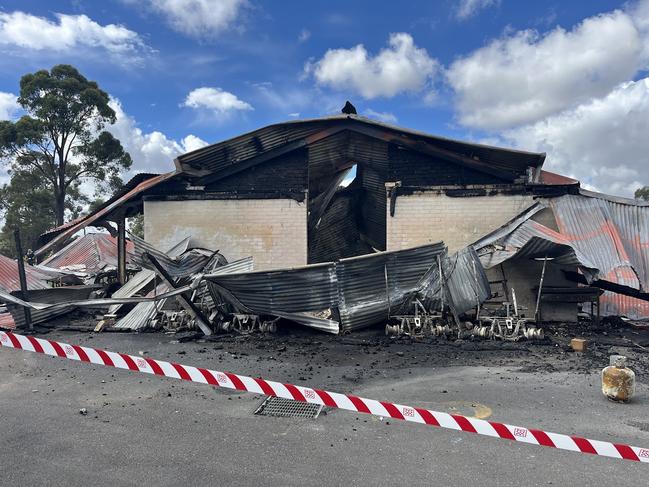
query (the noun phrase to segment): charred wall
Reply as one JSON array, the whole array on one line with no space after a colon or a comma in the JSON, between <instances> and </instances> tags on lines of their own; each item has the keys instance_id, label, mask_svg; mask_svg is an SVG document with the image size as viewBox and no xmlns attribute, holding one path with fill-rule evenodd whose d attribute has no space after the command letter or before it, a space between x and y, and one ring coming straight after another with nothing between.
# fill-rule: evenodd
<instances>
[{"instance_id":1,"label":"charred wall","mask_svg":"<svg viewBox=\"0 0 649 487\"><path fill-rule=\"evenodd\" d=\"M432 157L390 144L389 153L389 181L401 181L403 187L415 187L447 185L502 184L506 181L485 173L464 167L458 164Z\"/></svg>"}]
</instances>

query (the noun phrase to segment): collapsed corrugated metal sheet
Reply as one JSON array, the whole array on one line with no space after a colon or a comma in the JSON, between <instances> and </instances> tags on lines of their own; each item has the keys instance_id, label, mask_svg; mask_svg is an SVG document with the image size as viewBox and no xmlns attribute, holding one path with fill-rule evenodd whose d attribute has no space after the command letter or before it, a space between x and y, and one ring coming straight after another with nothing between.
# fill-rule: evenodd
<instances>
[{"instance_id":1,"label":"collapsed corrugated metal sheet","mask_svg":"<svg viewBox=\"0 0 649 487\"><path fill-rule=\"evenodd\" d=\"M454 310L459 314L464 313L482 303L491 296L491 289L488 278L475 250L471 247L467 247L450 256L445 262L444 271L449 297L453 304Z\"/></svg>"},{"instance_id":2,"label":"collapsed corrugated metal sheet","mask_svg":"<svg viewBox=\"0 0 649 487\"><path fill-rule=\"evenodd\" d=\"M244 273L223 276L205 275L216 301L224 297L239 307L238 311L282 316L303 324L334 333L351 331L374 324L388 317L391 307L399 306L407 295L413 292L422 277L431 266L436 263L436 257L445 253L446 249L443 242L399 251L383 252L326 263L291 269ZM331 319L323 318L308 312L322 312L338 308L340 315L340 324Z\"/></svg>"},{"instance_id":3,"label":"collapsed corrugated metal sheet","mask_svg":"<svg viewBox=\"0 0 649 487\"><path fill-rule=\"evenodd\" d=\"M88 215L67 223L51 230L43 234L40 239L47 242L43 246L34 252L36 256L42 255L59 245L64 243L78 232L87 226L96 223L102 222L105 218L110 217L111 212L139 196L143 192L177 175L176 171L158 175L147 174L137 175L130 181L126 184L124 188L108 200L97 210Z\"/></svg>"},{"instance_id":4,"label":"collapsed corrugated metal sheet","mask_svg":"<svg viewBox=\"0 0 649 487\"><path fill-rule=\"evenodd\" d=\"M6 312L2 311L4 312L0 312L0 329L5 329L12 330L16 328L16 324L11 314L7 310Z\"/></svg>"},{"instance_id":5,"label":"collapsed corrugated metal sheet","mask_svg":"<svg viewBox=\"0 0 649 487\"><path fill-rule=\"evenodd\" d=\"M568 195L552 199L548 203L554 213L560 232L571 242L572 246L588 257L599 270L599 279L623 285L646 292L649 288L649 206L636 201L610 197L596 193L582 191L582 195ZM635 319L649 317L649 302L609 292L605 292L601 299L602 315L624 315Z\"/></svg>"},{"instance_id":6,"label":"collapsed corrugated metal sheet","mask_svg":"<svg viewBox=\"0 0 649 487\"><path fill-rule=\"evenodd\" d=\"M140 330L146 327L152 318L153 319L159 311L166 303L166 299L162 299L150 302L139 303L130 311L113 325L113 328L122 329ZM164 283L157 286L156 290L147 294L147 297L155 297L156 295L164 293L168 291L168 288Z\"/></svg>"},{"instance_id":7,"label":"collapsed corrugated metal sheet","mask_svg":"<svg viewBox=\"0 0 649 487\"><path fill-rule=\"evenodd\" d=\"M226 275L209 275L205 277L212 283L211 288L215 285L233 294L247 310L260 314L274 314L274 312L285 312L292 313L310 311L320 311L336 305L338 300L334 263L325 263L290 269L252 272Z\"/></svg>"},{"instance_id":8,"label":"collapsed corrugated metal sheet","mask_svg":"<svg viewBox=\"0 0 649 487\"><path fill-rule=\"evenodd\" d=\"M20 281L18 271L18 265L16 261L0 254L0 288L7 291L11 291L20 289ZM41 289L51 287L51 282L57 280L57 276L54 273L46 272L28 264L25 264L25 270L27 285L28 289Z\"/></svg>"},{"instance_id":9,"label":"collapsed corrugated metal sheet","mask_svg":"<svg viewBox=\"0 0 649 487\"><path fill-rule=\"evenodd\" d=\"M538 203L501 227L473 244L473 248L476 249L484 268L489 269L515 256L519 258L526 257L531 259L550 257L555 264L578 267L590 282L598 276L598 267L585 255L564 235L547 227L542 224L531 219L535 214L548 207L542 203Z\"/></svg>"},{"instance_id":10,"label":"collapsed corrugated metal sheet","mask_svg":"<svg viewBox=\"0 0 649 487\"><path fill-rule=\"evenodd\" d=\"M71 312L76 307L73 305L65 305L68 303L85 300L89 297L92 292L102 288L98 285L85 285L81 286L67 286L33 290L29 290L28 301L43 302L62 306L56 306L40 309L34 309L30 310L31 320L34 324L48 321L58 316ZM24 313L24 307L7 301L7 307L12 316L16 326L21 327L25 326ZM15 295L19 292L15 291L12 293Z\"/></svg>"},{"instance_id":11,"label":"collapsed corrugated metal sheet","mask_svg":"<svg viewBox=\"0 0 649 487\"><path fill-rule=\"evenodd\" d=\"M42 265L52 268L85 272L89 274L95 274L110 269L116 269L118 265L118 252L117 239L106 233L90 233L76 239L44 261ZM134 243L130 241L126 241L127 264L133 264Z\"/></svg>"},{"instance_id":12,"label":"collapsed corrugated metal sheet","mask_svg":"<svg viewBox=\"0 0 649 487\"><path fill-rule=\"evenodd\" d=\"M395 315L412 313L414 300L419 301L427 311L450 309L456 314L460 315L480 305L492 295L489 280L477 254L472 247L467 247L444 258L440 258L426 273L417 285L416 290L404 301L404 305ZM440 280L440 270L444 278Z\"/></svg>"},{"instance_id":13,"label":"collapsed corrugated metal sheet","mask_svg":"<svg viewBox=\"0 0 649 487\"><path fill-rule=\"evenodd\" d=\"M341 260L336 263L336 274L338 279L340 299L341 332L353 331L388 319L391 310L401 305L405 297L415 291L421 279L432 266L436 265L438 256L445 256L446 246L442 242L404 250L383 252Z\"/></svg>"},{"instance_id":14,"label":"collapsed corrugated metal sheet","mask_svg":"<svg viewBox=\"0 0 649 487\"><path fill-rule=\"evenodd\" d=\"M113 293L112 298L118 298L130 297L134 296L150 285L153 281L155 277L155 272L147 269L144 269L130 277L130 279L121 287ZM122 305L120 303L109 307L107 314L112 315L116 314L121 309Z\"/></svg>"},{"instance_id":15,"label":"collapsed corrugated metal sheet","mask_svg":"<svg viewBox=\"0 0 649 487\"><path fill-rule=\"evenodd\" d=\"M201 272L212 259L217 259L221 266L228 262L218 251L196 248L185 250L182 254L178 254L179 251L189 245L189 238L184 239L172 248L168 253L162 252L144 240L134 235L129 234L135 245L134 253L136 262L144 268L154 269L150 262L143 257L145 253L152 255L172 278L183 278Z\"/></svg>"},{"instance_id":16,"label":"collapsed corrugated metal sheet","mask_svg":"<svg viewBox=\"0 0 649 487\"><path fill-rule=\"evenodd\" d=\"M523 213L506 225L473 244L485 268L489 268L513 257L552 257L555 264L577 267L589 283L598 280L611 282L645 292L649 287L649 206L638 202L582 191L581 195L567 195L548 199ZM601 298L601 314L606 315L624 315L636 319L649 317L649 302L620 294L607 291ZM559 231L553 230L531 218L544 207L551 208Z\"/></svg>"}]
</instances>

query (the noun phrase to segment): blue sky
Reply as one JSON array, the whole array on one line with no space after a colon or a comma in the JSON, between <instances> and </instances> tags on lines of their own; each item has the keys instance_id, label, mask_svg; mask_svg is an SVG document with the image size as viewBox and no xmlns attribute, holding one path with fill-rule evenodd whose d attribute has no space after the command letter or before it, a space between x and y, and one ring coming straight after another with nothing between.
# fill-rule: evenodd
<instances>
[{"instance_id":1,"label":"blue sky","mask_svg":"<svg viewBox=\"0 0 649 487\"><path fill-rule=\"evenodd\" d=\"M648 181L649 80L645 80L649 57L649 2L457 0L394 2L359 1L293 2L181 0L28 1L0 1L0 119L21 116L14 102L21 74L61 63L72 63L111 95L120 120L113 130L134 157L136 171L170 171L176 154L278 121L316 117L337 112L349 98L361 114L434 134L548 152L547 168L581 179L587 187L627 196Z\"/></svg>"}]
</instances>

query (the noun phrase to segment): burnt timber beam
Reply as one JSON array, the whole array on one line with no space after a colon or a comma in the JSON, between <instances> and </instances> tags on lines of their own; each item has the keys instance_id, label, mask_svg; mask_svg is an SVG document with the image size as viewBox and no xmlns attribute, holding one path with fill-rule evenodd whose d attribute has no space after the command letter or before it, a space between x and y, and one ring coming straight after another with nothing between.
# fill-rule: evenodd
<instances>
[{"instance_id":1,"label":"burnt timber beam","mask_svg":"<svg viewBox=\"0 0 649 487\"><path fill-rule=\"evenodd\" d=\"M199 308L195 306L187 296L183 293L176 296L177 301L194 320L205 335L212 335L212 331L209 325L209 320L204 315ZM154 267L164 283L172 290L176 290L177 288L174 284L171 277L152 254L145 252L143 255L144 258L149 260Z\"/></svg>"},{"instance_id":2,"label":"burnt timber beam","mask_svg":"<svg viewBox=\"0 0 649 487\"><path fill-rule=\"evenodd\" d=\"M121 216L117 222L118 231L117 232L118 268L118 276L120 284L123 285L126 283L127 279L126 256L126 221L124 216Z\"/></svg>"},{"instance_id":3,"label":"burnt timber beam","mask_svg":"<svg viewBox=\"0 0 649 487\"><path fill-rule=\"evenodd\" d=\"M20 297L25 301L29 300L28 288L24 263L24 257L20 235L19 229L15 227L14 232L15 243L17 258L17 263L20 286ZM30 331L34 330L31 318L31 313L29 308L27 306L23 307L25 323Z\"/></svg>"}]
</instances>

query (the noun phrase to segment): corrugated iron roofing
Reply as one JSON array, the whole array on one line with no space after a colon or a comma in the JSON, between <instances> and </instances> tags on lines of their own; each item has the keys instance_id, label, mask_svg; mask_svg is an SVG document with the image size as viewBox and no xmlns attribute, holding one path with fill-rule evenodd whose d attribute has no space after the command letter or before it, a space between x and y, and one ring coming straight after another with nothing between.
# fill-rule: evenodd
<instances>
[{"instance_id":1,"label":"corrugated iron roofing","mask_svg":"<svg viewBox=\"0 0 649 487\"><path fill-rule=\"evenodd\" d=\"M136 197L141 193L175 176L176 172L164 173L166 174L154 175L145 174L134 177L124 188L105 203L96 211L86 216L53 229L41 235L41 239L47 241L42 247L35 251L36 256L42 255L57 245L64 243L76 233L87 226L100 221L104 218L108 217L112 211ZM130 182L135 180L137 184ZM145 178L142 182L141 178Z\"/></svg>"},{"instance_id":2,"label":"corrugated iron roofing","mask_svg":"<svg viewBox=\"0 0 649 487\"><path fill-rule=\"evenodd\" d=\"M268 126L234 138L179 156L177 160L179 166L197 169L204 169L215 172L237 163L286 144L303 138L325 128L341 123L378 128L388 132L402 134L415 139L424 140L444 149L460 153L497 167L509 170L523 171L529 166L539 167L545 159L545 154L520 151L460 141L432 135L413 130L382 123L357 115L337 115L316 119L293 121Z\"/></svg>"},{"instance_id":3,"label":"corrugated iron roofing","mask_svg":"<svg viewBox=\"0 0 649 487\"><path fill-rule=\"evenodd\" d=\"M167 253L162 252L144 240L132 234L129 234L135 245L134 252L135 260L141 267L152 269L152 265L144 257L145 252L152 255L168 273L172 278L181 278L188 277L194 274L202 271L211 259L216 258L223 265L228 261L217 251L196 248L182 251L184 253L178 255L178 253L189 245L189 240L185 239L175 246Z\"/></svg>"},{"instance_id":4,"label":"corrugated iron roofing","mask_svg":"<svg viewBox=\"0 0 649 487\"><path fill-rule=\"evenodd\" d=\"M356 330L387 319L390 309L401 304L405 296L414 291L421 278L436 261L436 256L446 252L443 242L399 251L383 252L326 263L291 269L242 273L223 276L213 275L206 276L210 284L210 290L218 300L224 290L245 307L248 312L288 317L301 323L331 332ZM339 308L341 320L338 330L332 328L331 321L305 315L301 321L296 314L328 310L333 308Z\"/></svg>"},{"instance_id":5,"label":"corrugated iron roofing","mask_svg":"<svg viewBox=\"0 0 649 487\"><path fill-rule=\"evenodd\" d=\"M336 261L336 273L339 285L341 325L341 332L353 331L388 319L391 311L401 305L406 296L417 290L420 280L432 266L437 265L437 256L443 256L446 251L445 245L441 242L433 244L397 251L382 252Z\"/></svg>"},{"instance_id":6,"label":"corrugated iron roofing","mask_svg":"<svg viewBox=\"0 0 649 487\"><path fill-rule=\"evenodd\" d=\"M20 290L20 283L17 264L16 260L0 255L0 288L9 291ZM41 289L51 287L50 282L54 280L53 276L41 271L35 267L25 264L25 270L28 289Z\"/></svg>"},{"instance_id":7,"label":"corrugated iron roofing","mask_svg":"<svg viewBox=\"0 0 649 487\"><path fill-rule=\"evenodd\" d=\"M649 288L649 206L621 200L614 200L591 193L585 193L581 195L567 195L549 200L549 204L553 211L560 231L572 245L591 260L600 271L599 278L646 292ZM649 317L649 302L607 292L602 297L603 308L602 313L606 315L624 315L634 318Z\"/></svg>"},{"instance_id":8,"label":"corrugated iron roofing","mask_svg":"<svg viewBox=\"0 0 649 487\"><path fill-rule=\"evenodd\" d=\"M12 330L16 328L16 324L10 312L0 312L0 329L5 329Z\"/></svg>"},{"instance_id":9,"label":"corrugated iron roofing","mask_svg":"<svg viewBox=\"0 0 649 487\"><path fill-rule=\"evenodd\" d=\"M118 264L118 256L117 239L106 233L90 233L76 239L59 251L41 263L51 268L80 270L92 274L98 273L108 267L116 268ZM134 244L128 240L126 244L127 256L127 263L133 263L133 258Z\"/></svg>"},{"instance_id":10,"label":"corrugated iron roofing","mask_svg":"<svg viewBox=\"0 0 649 487\"><path fill-rule=\"evenodd\" d=\"M83 285L81 286L64 286L44 289L30 290L29 295L29 301L41 303L48 303L52 304L86 300L92 292L102 287L99 285ZM30 309L32 323L38 323L45 322L74 310L76 306L72 306L51 307L40 309ZM24 307L9 302L7 306L17 327L24 327L25 323L24 316Z\"/></svg>"},{"instance_id":11,"label":"corrugated iron roofing","mask_svg":"<svg viewBox=\"0 0 649 487\"><path fill-rule=\"evenodd\" d=\"M554 257L557 264L578 266L589 280L598 279L616 283L645 292L649 289L649 205L584 191L579 195L568 195L547 199L543 204L552 209L559 231L555 231L530 218L544 205L538 205L528 210L505 226L474 244L485 267L489 268L514 256L542 257L547 256ZM601 298L603 315L624 315L635 319L649 317L649 302L607 291Z\"/></svg>"}]
</instances>

